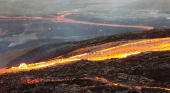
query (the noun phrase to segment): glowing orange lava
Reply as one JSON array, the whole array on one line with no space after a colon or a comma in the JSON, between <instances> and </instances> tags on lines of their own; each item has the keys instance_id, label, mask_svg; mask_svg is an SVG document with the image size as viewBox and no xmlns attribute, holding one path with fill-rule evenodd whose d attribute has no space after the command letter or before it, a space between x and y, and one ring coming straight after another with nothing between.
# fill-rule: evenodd
<instances>
[{"instance_id":1,"label":"glowing orange lava","mask_svg":"<svg viewBox=\"0 0 170 93\"><path fill-rule=\"evenodd\" d=\"M165 51L170 50L170 37L165 38L151 39L145 40L141 40L133 42L131 42L108 48L96 51L84 53L74 56L69 57L67 58L63 58L55 59L45 62L41 62L32 64L28 64L28 65L23 63L18 67L13 67L9 69L5 69L5 68L0 69L0 74L7 73L22 71L29 71L33 69L38 69L47 67L59 64L62 64L67 63L84 59L93 61L97 61L109 59L116 58L125 58L132 55L136 55L142 53L140 52L157 51Z\"/></svg>"},{"instance_id":2,"label":"glowing orange lava","mask_svg":"<svg viewBox=\"0 0 170 93\"><path fill-rule=\"evenodd\" d=\"M128 56L133 55L140 54L141 52L156 51L165 51L170 50L170 38L158 38L160 39L155 39L143 40L136 42L129 43L120 45L120 46L113 47L102 50L97 51L95 52L87 53L71 57L71 58L86 59L96 61L108 59L115 58L124 58Z\"/></svg>"},{"instance_id":3,"label":"glowing orange lava","mask_svg":"<svg viewBox=\"0 0 170 93\"><path fill-rule=\"evenodd\" d=\"M79 21L66 18L66 16L71 15L73 14L71 13L57 13L61 16L56 16L55 18L55 16L51 18L46 18L39 16L32 17L26 16L11 17L0 15L0 19L6 19L21 20L29 20L27 19L32 20L49 20L53 22L71 23L78 24L92 25L96 26L100 26L113 27L129 28L136 28L150 30L154 28L155 27L149 26L135 25L126 25L112 24L108 24L104 22L105 23L98 23L83 21Z\"/></svg>"},{"instance_id":4,"label":"glowing orange lava","mask_svg":"<svg viewBox=\"0 0 170 93\"><path fill-rule=\"evenodd\" d=\"M106 83L111 86L120 86L127 87L131 89L141 90L142 88L155 89L159 89L163 90L170 91L170 88L160 87L156 87L142 86L134 86L126 85L119 83L115 83L107 80L107 79L99 77L95 77L95 80L99 80L98 81Z\"/></svg>"},{"instance_id":5,"label":"glowing orange lava","mask_svg":"<svg viewBox=\"0 0 170 93\"><path fill-rule=\"evenodd\" d=\"M84 53L73 56L71 56L67 58L62 58L50 60L45 62L40 62L31 64L27 64L23 63L19 65L21 66L16 67L12 67L8 69L4 68L1 68L0 70L0 74L10 73L14 73L22 71L28 71L36 69L40 69L48 67L53 66L60 64L64 64L69 63L74 61L78 61L84 59L94 61L104 60L114 58L125 58L132 55L136 55L142 53L142 52L155 51L169 51L170 49L170 37L166 37L168 38L163 38L151 39L135 41L134 42L130 42L116 46L110 46L105 49L103 49L91 52ZM65 18L66 15L70 15L68 14L64 15L62 15L58 17L54 18L50 18L34 17L16 17L16 19L23 19L23 18L27 19L31 19L40 20L40 19L47 20L51 20L55 22L66 22L70 23L83 24L99 26L121 27L123 27L140 28L145 29L153 29L153 27L147 26L139 26L127 25L123 25L100 23L96 23L81 21L77 21ZM107 80L107 79L99 77L94 77L96 78L91 78L91 79L100 81L112 86L122 86L136 89L149 88L156 89L160 89L170 91L170 88L155 87L143 86L130 86L119 83L115 83ZM21 81L21 84L35 84L44 81L44 79L34 79L32 80L27 80ZM9 18L11 17L1 16L0 17L1 18Z\"/></svg>"},{"instance_id":6,"label":"glowing orange lava","mask_svg":"<svg viewBox=\"0 0 170 93\"><path fill-rule=\"evenodd\" d=\"M79 21L66 18L65 16L70 15L72 15L72 13L66 13L62 15L53 19L48 19L54 22L65 22L70 23L81 24L90 25L99 26L114 27L130 28L137 28L150 30L155 28L151 26L134 25L126 25L112 24L102 23L98 23L83 21Z\"/></svg>"},{"instance_id":7,"label":"glowing orange lava","mask_svg":"<svg viewBox=\"0 0 170 93\"><path fill-rule=\"evenodd\" d=\"M28 69L27 64L23 63L21 63L19 67L19 68L23 69L27 69L27 67Z\"/></svg>"}]
</instances>

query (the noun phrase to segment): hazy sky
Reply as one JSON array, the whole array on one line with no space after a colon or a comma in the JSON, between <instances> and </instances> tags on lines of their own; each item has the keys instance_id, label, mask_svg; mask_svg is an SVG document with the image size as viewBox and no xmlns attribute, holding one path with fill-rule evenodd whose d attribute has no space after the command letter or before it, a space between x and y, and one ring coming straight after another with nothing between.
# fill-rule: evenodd
<instances>
[{"instance_id":1,"label":"hazy sky","mask_svg":"<svg viewBox=\"0 0 170 93\"><path fill-rule=\"evenodd\" d=\"M68 11L73 10L79 8L83 8L88 7L88 4L91 3L112 3L113 5L115 4L126 3L134 1L138 1L136 0L0 0L0 12L3 12L5 14L35 14L33 13L43 14L54 13L62 11Z\"/></svg>"}]
</instances>

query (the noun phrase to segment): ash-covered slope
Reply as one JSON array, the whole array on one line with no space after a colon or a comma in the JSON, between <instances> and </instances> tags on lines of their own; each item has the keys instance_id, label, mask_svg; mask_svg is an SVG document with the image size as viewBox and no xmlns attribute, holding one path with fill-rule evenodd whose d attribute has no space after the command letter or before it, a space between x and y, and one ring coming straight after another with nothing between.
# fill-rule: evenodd
<instances>
[{"instance_id":1,"label":"ash-covered slope","mask_svg":"<svg viewBox=\"0 0 170 93\"><path fill-rule=\"evenodd\" d=\"M154 30L139 32L129 32L122 34L113 35L109 36L101 37L89 40L82 41L78 42L67 43L59 44L50 44L38 47L21 56L17 57L11 61L7 62L8 64L5 66L9 67L13 66L17 66L21 63L33 63L42 61L46 61L53 58L66 54L80 48L84 48L88 46L90 46L102 44L106 43L111 42L121 41L126 42L130 40L144 39L148 39L157 38L166 37L170 36L170 30L168 29L164 30L160 30L154 29Z\"/></svg>"},{"instance_id":2,"label":"ash-covered slope","mask_svg":"<svg viewBox=\"0 0 170 93\"><path fill-rule=\"evenodd\" d=\"M94 61L82 60L69 63L62 64L40 69L28 71L20 71L22 72L4 74L0 75L0 92L9 93L69 93L170 93L170 72L169 74L170 67L170 51L163 51L161 52L146 52L124 58L118 59L112 59L100 61ZM104 44L110 42L123 41L130 42L130 40L144 39L157 38L162 38L169 37L170 33L169 29L163 30L158 30L154 29L154 30L135 33L130 32L122 34L98 38L79 42L68 43L63 45L54 45L56 44L50 45L42 46L28 53L33 55L29 56L26 54L18 58L17 60L27 60L21 58L26 57L28 61L32 57L35 61L30 61L30 63L38 60L47 60L59 56L67 57L69 55L65 55L77 49L83 48L86 52L87 47L94 47L93 49L97 48L92 45L99 46L97 47L102 48L98 45ZM16 60L14 65L19 64Z\"/></svg>"},{"instance_id":3,"label":"ash-covered slope","mask_svg":"<svg viewBox=\"0 0 170 93\"><path fill-rule=\"evenodd\" d=\"M132 56L124 59L115 59L107 60L99 62L92 62L85 60L80 61L51 67L44 69L37 70L33 70L29 72L22 72L14 74L8 74L0 76L0 81L4 81L0 85L0 92L9 93L46 93L169 93L170 83L170 76L169 72L170 68L170 52L153 52L143 53L139 55Z\"/></svg>"},{"instance_id":4,"label":"ash-covered slope","mask_svg":"<svg viewBox=\"0 0 170 93\"><path fill-rule=\"evenodd\" d=\"M139 0L141 1L136 1L136 2L131 4L126 7L128 7L132 9L139 9L154 10L170 10L170 0Z\"/></svg>"}]
</instances>

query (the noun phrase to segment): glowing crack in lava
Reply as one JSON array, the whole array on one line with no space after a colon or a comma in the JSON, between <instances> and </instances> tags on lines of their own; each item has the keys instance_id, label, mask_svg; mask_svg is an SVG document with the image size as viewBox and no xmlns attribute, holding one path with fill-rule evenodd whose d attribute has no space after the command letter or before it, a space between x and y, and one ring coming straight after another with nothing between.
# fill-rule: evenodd
<instances>
[{"instance_id":1,"label":"glowing crack in lava","mask_svg":"<svg viewBox=\"0 0 170 93\"><path fill-rule=\"evenodd\" d=\"M44 62L40 62L32 64L28 64L23 63L18 67L12 67L8 69L4 68L0 69L0 74L16 72L23 71L29 71L33 69L38 69L52 66L60 64L66 64L74 61L78 61L84 59L94 61L104 60L108 59L117 58L125 58L132 55L136 55L142 52L155 51L166 51L170 50L170 37L166 37L168 38L149 39L145 40L141 40L133 42L131 42L116 46L101 50L88 53L84 53L79 55L73 56L66 58L55 59Z\"/></svg>"},{"instance_id":2,"label":"glowing crack in lava","mask_svg":"<svg viewBox=\"0 0 170 93\"><path fill-rule=\"evenodd\" d=\"M141 90L142 88L155 89L161 90L170 91L170 88L162 87L157 87L141 86L135 86L123 84L110 81L103 77L86 77L84 78L80 78L80 80L86 80L84 79L88 80L87 79L89 80L101 82L109 86L114 86L119 87L117 86L122 87L126 87L130 89ZM30 79L29 76L26 80L22 80L22 81L17 83L17 84L16 83L11 85L12 86L7 86L1 89L0 88L0 92L1 92L5 91L7 87L15 87L16 85L28 84L36 84L44 82L58 82L71 81L76 79L70 78L59 79L57 78L47 78L49 79L43 78L34 78ZM93 85L86 88L93 87L98 87L94 85ZM84 88L85 90L85 87Z\"/></svg>"},{"instance_id":3,"label":"glowing crack in lava","mask_svg":"<svg viewBox=\"0 0 170 93\"><path fill-rule=\"evenodd\" d=\"M80 21L74 20L67 18L66 17L66 16L71 15L73 14L71 13L59 13L57 14L61 16L54 16L54 14L52 18L45 18L40 16L28 17L30 16L25 16L11 17L0 15L0 19L8 19L12 20L10 19L17 20L49 20L53 22L62 23L67 23L82 24L86 25L101 26L112 27L127 28L134 28L143 29L150 30L155 28L151 26L135 25L127 25L113 24L101 23L97 23L85 21Z\"/></svg>"}]
</instances>

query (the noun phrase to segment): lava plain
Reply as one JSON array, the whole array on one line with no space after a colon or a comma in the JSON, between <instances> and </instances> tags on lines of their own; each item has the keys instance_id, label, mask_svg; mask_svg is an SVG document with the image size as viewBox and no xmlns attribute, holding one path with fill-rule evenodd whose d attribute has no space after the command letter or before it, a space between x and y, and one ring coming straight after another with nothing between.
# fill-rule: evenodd
<instances>
[{"instance_id":1,"label":"lava plain","mask_svg":"<svg viewBox=\"0 0 170 93\"><path fill-rule=\"evenodd\" d=\"M1 14L0 17L0 49L1 47L0 54L1 54L5 52L17 49L33 47L42 45L47 44L54 43L69 42L82 40L89 39L102 36L119 33L127 31L132 31L145 30L149 30L154 28L154 26L146 26L142 25L124 24L121 25L121 22L120 24L105 22L103 19L103 22L98 22L102 19L95 20L97 21L81 20L77 20L69 18L69 16L74 16L74 17L79 14L71 13L56 13L58 14L40 15L9 15Z\"/></svg>"}]
</instances>

